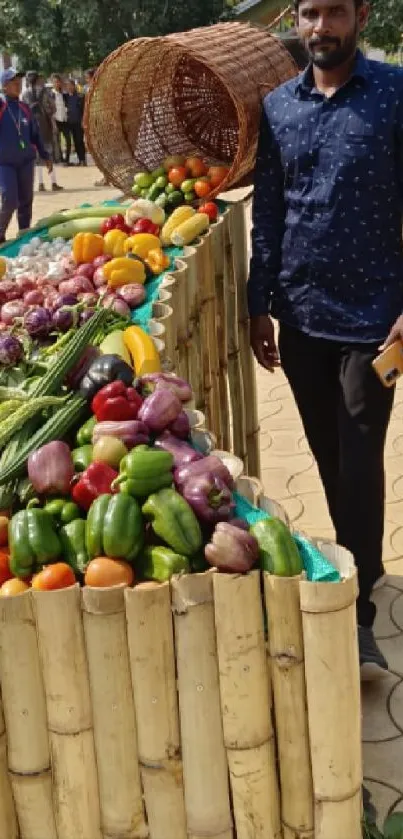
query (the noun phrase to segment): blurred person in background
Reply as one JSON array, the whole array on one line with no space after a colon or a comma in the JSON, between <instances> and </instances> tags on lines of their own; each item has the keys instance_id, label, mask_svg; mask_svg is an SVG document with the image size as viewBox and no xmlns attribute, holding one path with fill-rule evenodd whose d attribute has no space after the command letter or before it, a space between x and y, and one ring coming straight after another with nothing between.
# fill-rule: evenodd
<instances>
[{"instance_id":1,"label":"blurred person in background","mask_svg":"<svg viewBox=\"0 0 403 839\"><path fill-rule=\"evenodd\" d=\"M78 160L78 166L87 166L83 127L84 101L84 96L78 92L76 83L74 79L67 80L67 97L66 101L67 109L67 117L68 127L72 136Z\"/></svg>"},{"instance_id":2,"label":"blurred person in background","mask_svg":"<svg viewBox=\"0 0 403 839\"><path fill-rule=\"evenodd\" d=\"M49 173L53 168L52 160L42 141L37 121L28 106L20 100L23 74L10 67L0 74L0 85L5 96L0 106L0 191L1 195L0 218L0 244L5 241L6 232L14 212L17 211L19 228L20 232L29 228L31 223L34 185L34 169L37 152L44 161Z\"/></svg>"},{"instance_id":3,"label":"blurred person in background","mask_svg":"<svg viewBox=\"0 0 403 839\"><path fill-rule=\"evenodd\" d=\"M58 74L54 74L52 78L53 84L53 94L55 106L55 120L57 132L57 138L59 158L66 166L70 166L71 142L71 133L68 125L67 114L67 93L65 92L62 77ZM64 140L65 146L63 156L62 139Z\"/></svg>"},{"instance_id":4,"label":"blurred person in background","mask_svg":"<svg viewBox=\"0 0 403 839\"><path fill-rule=\"evenodd\" d=\"M54 124L55 105L52 92L45 84L45 77L41 74L31 70L27 75L27 87L22 98L25 103L30 107L33 117L37 122L41 138L50 160L53 160L54 150L53 146L54 132ZM46 192L44 181L43 168L41 158L38 152L37 159L38 187L40 192ZM56 176L53 166L50 172L51 187L52 191L57 192L63 189L56 181Z\"/></svg>"}]
</instances>

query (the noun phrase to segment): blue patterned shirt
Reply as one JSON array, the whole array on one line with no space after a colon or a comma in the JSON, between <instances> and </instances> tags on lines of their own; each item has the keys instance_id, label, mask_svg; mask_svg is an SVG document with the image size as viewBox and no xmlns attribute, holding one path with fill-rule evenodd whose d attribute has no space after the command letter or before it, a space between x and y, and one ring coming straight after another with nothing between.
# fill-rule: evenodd
<instances>
[{"instance_id":1,"label":"blue patterned shirt","mask_svg":"<svg viewBox=\"0 0 403 839\"><path fill-rule=\"evenodd\" d=\"M403 69L367 60L358 50L353 74L349 81L328 99L315 88L312 68L273 91L264 100L255 174L251 268L248 290L250 316L270 313L285 323L311 335L343 341L369 342L382 340L403 310L403 255L402 232L403 188Z\"/></svg>"}]
</instances>

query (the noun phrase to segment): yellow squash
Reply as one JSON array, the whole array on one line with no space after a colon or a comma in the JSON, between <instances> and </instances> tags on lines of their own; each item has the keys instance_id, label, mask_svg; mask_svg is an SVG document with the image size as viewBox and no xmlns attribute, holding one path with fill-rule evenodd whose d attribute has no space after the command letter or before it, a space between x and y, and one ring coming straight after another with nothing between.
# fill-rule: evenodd
<instances>
[{"instance_id":1,"label":"yellow squash","mask_svg":"<svg viewBox=\"0 0 403 839\"><path fill-rule=\"evenodd\" d=\"M151 337L138 326L133 325L124 330L124 343L131 357L133 366L137 377L147 374L161 371L161 364L159 354Z\"/></svg>"}]
</instances>

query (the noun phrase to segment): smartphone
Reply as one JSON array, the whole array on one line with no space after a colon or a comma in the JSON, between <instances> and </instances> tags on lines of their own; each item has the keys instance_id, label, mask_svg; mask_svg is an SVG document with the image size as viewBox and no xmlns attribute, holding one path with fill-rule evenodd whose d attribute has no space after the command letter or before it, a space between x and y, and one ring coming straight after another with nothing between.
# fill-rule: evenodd
<instances>
[{"instance_id":1,"label":"smartphone","mask_svg":"<svg viewBox=\"0 0 403 839\"><path fill-rule=\"evenodd\" d=\"M392 387L403 372L403 343L399 340L394 343L373 360L372 365L382 384L386 387Z\"/></svg>"}]
</instances>

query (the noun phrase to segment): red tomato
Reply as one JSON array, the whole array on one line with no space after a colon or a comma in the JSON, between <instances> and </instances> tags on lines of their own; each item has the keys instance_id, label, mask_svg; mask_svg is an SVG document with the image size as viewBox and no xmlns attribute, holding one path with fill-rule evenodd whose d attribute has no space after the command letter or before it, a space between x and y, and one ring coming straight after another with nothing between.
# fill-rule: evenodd
<instances>
[{"instance_id":1,"label":"red tomato","mask_svg":"<svg viewBox=\"0 0 403 839\"><path fill-rule=\"evenodd\" d=\"M171 184L172 184L176 187L180 187L184 180L188 179L188 170L183 166L177 166L179 167L174 167L170 170L168 174L168 178Z\"/></svg>"},{"instance_id":2,"label":"red tomato","mask_svg":"<svg viewBox=\"0 0 403 839\"><path fill-rule=\"evenodd\" d=\"M208 171L208 176L210 179L213 188L218 187L226 177L229 171L228 167L222 166L211 166Z\"/></svg>"},{"instance_id":3,"label":"red tomato","mask_svg":"<svg viewBox=\"0 0 403 839\"><path fill-rule=\"evenodd\" d=\"M208 202L199 207L198 213L203 213L208 215L211 222L216 221L219 213L219 209L216 203L212 202Z\"/></svg>"},{"instance_id":4,"label":"red tomato","mask_svg":"<svg viewBox=\"0 0 403 839\"><path fill-rule=\"evenodd\" d=\"M41 591L62 589L72 586L77 582L72 568L68 564L60 562L47 566L32 579L32 588Z\"/></svg>"},{"instance_id":5,"label":"red tomato","mask_svg":"<svg viewBox=\"0 0 403 839\"><path fill-rule=\"evenodd\" d=\"M9 561L10 558L8 550L4 548L0 550L0 586L5 582L13 577L11 570L10 572Z\"/></svg>"},{"instance_id":6,"label":"red tomato","mask_svg":"<svg viewBox=\"0 0 403 839\"><path fill-rule=\"evenodd\" d=\"M0 596L3 597L15 596L24 593L28 591L29 587L27 583L17 578L13 578L8 580L1 586L0 591Z\"/></svg>"},{"instance_id":7,"label":"red tomato","mask_svg":"<svg viewBox=\"0 0 403 839\"><path fill-rule=\"evenodd\" d=\"M201 158L196 156L187 158L185 165L190 172L193 178L199 178L207 174L207 167Z\"/></svg>"},{"instance_id":8,"label":"red tomato","mask_svg":"<svg viewBox=\"0 0 403 839\"><path fill-rule=\"evenodd\" d=\"M194 186L194 191L199 198L206 198L210 194L212 187L210 182L206 180L197 180Z\"/></svg>"},{"instance_id":9,"label":"red tomato","mask_svg":"<svg viewBox=\"0 0 403 839\"><path fill-rule=\"evenodd\" d=\"M160 231L159 226L153 223L151 219L143 218L137 221L132 229L132 234L140 234L145 233L154 235L158 236Z\"/></svg>"}]
</instances>

